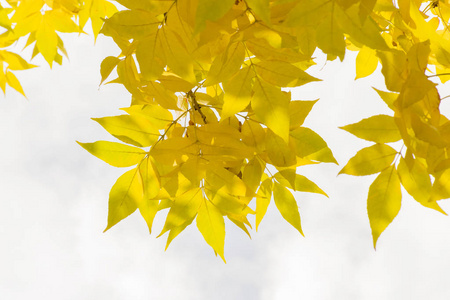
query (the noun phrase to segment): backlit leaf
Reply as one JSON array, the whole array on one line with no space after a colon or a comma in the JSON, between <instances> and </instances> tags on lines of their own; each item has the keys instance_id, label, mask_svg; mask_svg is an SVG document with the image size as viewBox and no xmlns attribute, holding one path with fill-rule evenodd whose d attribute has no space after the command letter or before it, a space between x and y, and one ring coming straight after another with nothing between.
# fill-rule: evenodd
<instances>
[{"instance_id":1,"label":"backlit leaf","mask_svg":"<svg viewBox=\"0 0 450 300\"><path fill-rule=\"evenodd\" d=\"M222 259L226 262L224 256L225 227L224 219L220 211L210 201L204 200L198 211L197 220L197 225L198 229L201 233L208 244L213 248L215 252L219 254Z\"/></svg>"},{"instance_id":2,"label":"backlit leaf","mask_svg":"<svg viewBox=\"0 0 450 300\"><path fill-rule=\"evenodd\" d=\"M135 165L141 161L145 157L146 153L145 151L139 148L134 147L118 143L105 141L99 141L92 143L77 143L93 155L101 159L111 165L117 167L127 167Z\"/></svg>"},{"instance_id":3,"label":"backlit leaf","mask_svg":"<svg viewBox=\"0 0 450 300\"><path fill-rule=\"evenodd\" d=\"M394 166L391 166L380 173L371 185L369 189L367 204L368 213L373 239L374 248L376 248L377 241L380 235L393 220L399 212L401 205L401 193L400 182Z\"/></svg>"},{"instance_id":4,"label":"backlit leaf","mask_svg":"<svg viewBox=\"0 0 450 300\"><path fill-rule=\"evenodd\" d=\"M390 166L394 159L397 154L396 150L389 146L384 144L375 144L375 145L365 148L357 152L355 156L351 158L343 169L338 174L347 174L356 176L360 176L374 174L382 171L386 169Z\"/></svg>"},{"instance_id":5,"label":"backlit leaf","mask_svg":"<svg viewBox=\"0 0 450 300\"><path fill-rule=\"evenodd\" d=\"M316 81L320 80L310 75L291 64L279 61L263 61L255 64L257 74L267 82L274 85L282 87L294 87L303 85L309 82Z\"/></svg>"},{"instance_id":6,"label":"backlit leaf","mask_svg":"<svg viewBox=\"0 0 450 300\"><path fill-rule=\"evenodd\" d=\"M273 193L275 203L283 218L287 221L303 235L304 235L302 231L300 217L296 200L292 194L287 188L276 182L274 182Z\"/></svg>"},{"instance_id":7,"label":"backlit leaf","mask_svg":"<svg viewBox=\"0 0 450 300\"><path fill-rule=\"evenodd\" d=\"M345 130L362 139L379 143L388 143L397 141L401 139L401 136L393 117L386 115L376 115L360 121L360 122L344 126L340 128Z\"/></svg>"}]
</instances>

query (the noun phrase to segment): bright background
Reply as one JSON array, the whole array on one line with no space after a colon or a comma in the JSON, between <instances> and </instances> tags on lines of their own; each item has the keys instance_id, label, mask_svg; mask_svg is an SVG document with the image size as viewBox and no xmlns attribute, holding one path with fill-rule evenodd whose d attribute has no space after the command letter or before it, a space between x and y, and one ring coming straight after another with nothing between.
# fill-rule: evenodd
<instances>
[{"instance_id":1,"label":"bright background","mask_svg":"<svg viewBox=\"0 0 450 300\"><path fill-rule=\"evenodd\" d=\"M301 173L318 183L331 198L305 193L297 193L305 239L284 220L272 202L257 234L252 230L252 240L228 221L225 249L226 265L203 240L194 223L173 242L165 253L165 237L154 239L164 222L162 214L156 220L151 237L142 218L136 213L105 233L109 189L124 170L110 166L86 152L75 141L90 142L102 139L115 140L90 118L120 114L118 108L129 106L130 94L121 85L100 86L99 64L105 56L118 54L117 48L106 38L100 36L94 48L92 37L68 37L64 39L71 60L50 70L40 58L36 60L42 67L23 72L19 76L29 100L10 89L0 103L0 299L239 299L450 299L450 218L417 204L404 191L402 210L380 239L374 252L366 208L367 191L375 176L360 177L336 176L342 166L361 148L371 145L337 128L375 114L390 112L370 86L384 89L383 79L377 74L355 82L354 53L348 52L344 63L319 60L319 64L310 70L324 81L310 84L294 90L295 100L321 99L314 107L305 125L312 128L325 138L341 166L326 164L300 168ZM442 111L450 117L450 105L448 100L443 100ZM443 209L450 213L450 203L442 202ZM440 96L450 94L448 87Z\"/></svg>"}]
</instances>

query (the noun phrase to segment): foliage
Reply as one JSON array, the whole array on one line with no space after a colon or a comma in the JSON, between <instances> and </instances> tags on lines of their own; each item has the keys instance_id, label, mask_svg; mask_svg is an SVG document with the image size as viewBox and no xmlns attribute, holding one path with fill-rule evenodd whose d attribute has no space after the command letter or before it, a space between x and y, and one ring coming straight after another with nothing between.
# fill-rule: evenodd
<instances>
[{"instance_id":1,"label":"foliage","mask_svg":"<svg viewBox=\"0 0 450 300\"><path fill-rule=\"evenodd\" d=\"M83 32L84 25L90 18L95 37L99 33L113 38L121 53L104 58L100 70L103 83L116 71L117 77L109 82L121 84L132 94L131 106L123 109L126 114L94 119L122 143L101 141L79 144L94 155L115 167L133 167L121 176L111 189L107 230L138 209L151 231L154 217L160 210L169 209L161 235L168 233L167 245L194 220L207 243L224 259L225 217L249 235L249 215L255 215L257 229L272 198L282 217L302 234L300 215L292 190L327 195L321 188L298 172L299 166L322 163L337 163L325 141L311 129L302 125L316 101L292 100L290 89L318 80L305 72L314 62L313 54L318 48L327 55L328 60L343 59L347 50L357 51L357 78L366 77L375 71L380 62L388 91L375 90L392 111L392 115L376 115L341 128L359 138L374 142L372 146L359 150L339 172L356 176L378 174L369 189L367 207L375 247L379 236L398 214L401 204L401 186L422 205L444 213L436 201L450 197L450 121L438 111L441 100L435 79L443 83L450 79L450 33L449 29L450 5L448 0L241 0L144 0L140 1L118 0L120 11L108 0L12 0L0 12L0 24L6 31L0 37L1 48L5 48L28 36L26 46L34 44L33 56L40 53L51 66L53 61L61 63L65 48L57 32ZM21 86L11 71L35 67L10 50L1 50L0 57L3 65L0 81L3 91L6 83L23 94Z\"/></svg>"}]
</instances>

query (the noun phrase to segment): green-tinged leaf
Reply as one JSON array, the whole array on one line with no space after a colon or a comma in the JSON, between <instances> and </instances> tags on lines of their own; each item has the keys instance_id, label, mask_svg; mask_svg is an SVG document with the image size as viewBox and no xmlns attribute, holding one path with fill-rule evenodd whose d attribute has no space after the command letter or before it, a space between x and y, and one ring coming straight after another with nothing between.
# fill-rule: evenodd
<instances>
[{"instance_id":1,"label":"green-tinged leaf","mask_svg":"<svg viewBox=\"0 0 450 300\"><path fill-rule=\"evenodd\" d=\"M393 49L389 51L377 51L377 56L380 58L382 66L382 73L385 78L385 82L386 86L390 91L401 92L401 91L406 80L406 66L407 62L406 59L406 55L401 51Z\"/></svg>"},{"instance_id":2,"label":"green-tinged leaf","mask_svg":"<svg viewBox=\"0 0 450 300\"><path fill-rule=\"evenodd\" d=\"M406 191L418 202L424 206L434 209L440 212L446 214L435 201L429 201L432 191L432 185L430 177L425 167L417 160L413 161L413 165L410 167L408 167L406 160L400 157L400 161L397 167L397 171L401 182Z\"/></svg>"},{"instance_id":3,"label":"green-tinged leaf","mask_svg":"<svg viewBox=\"0 0 450 300\"><path fill-rule=\"evenodd\" d=\"M105 141L99 141L92 143L84 143L76 142L81 146L93 155L101 159L111 165L117 167L127 167L132 166L137 164L145 157L146 153L145 151L139 148L134 147L118 143Z\"/></svg>"},{"instance_id":4,"label":"green-tinged leaf","mask_svg":"<svg viewBox=\"0 0 450 300\"><path fill-rule=\"evenodd\" d=\"M257 18L259 18L263 21L268 24L270 24L270 1L268 0L246 0L246 2L251 10L256 14Z\"/></svg>"},{"instance_id":5,"label":"green-tinged leaf","mask_svg":"<svg viewBox=\"0 0 450 300\"><path fill-rule=\"evenodd\" d=\"M128 171L118 178L118 179L111 189L109 197L108 222L106 229L103 231L106 231L123 219L132 214L143 201L143 195L142 180L137 169L133 169Z\"/></svg>"},{"instance_id":6,"label":"green-tinged leaf","mask_svg":"<svg viewBox=\"0 0 450 300\"><path fill-rule=\"evenodd\" d=\"M282 170L275 174L274 177L278 182L284 186L294 190L295 191L305 192L316 193L324 195L327 197L329 196L313 182L304 176L296 173L295 169L285 169L287 170Z\"/></svg>"},{"instance_id":7,"label":"green-tinged leaf","mask_svg":"<svg viewBox=\"0 0 450 300\"><path fill-rule=\"evenodd\" d=\"M175 198L167 216L164 226L159 236L163 235L167 231L182 225L187 221L193 219L199 210L201 203L202 205L203 199L202 190L199 188L194 188Z\"/></svg>"},{"instance_id":8,"label":"green-tinged leaf","mask_svg":"<svg viewBox=\"0 0 450 300\"><path fill-rule=\"evenodd\" d=\"M256 230L258 230L259 225L265 215L272 196L273 181L269 178L268 178L263 181L262 182L257 193L256 202Z\"/></svg>"},{"instance_id":9,"label":"green-tinged leaf","mask_svg":"<svg viewBox=\"0 0 450 300\"><path fill-rule=\"evenodd\" d=\"M274 134L272 130L268 130L266 134L265 143L265 149L268 156L272 165L279 167L286 167L294 165L297 163L295 149L292 143L289 145L280 137L278 135Z\"/></svg>"},{"instance_id":10,"label":"green-tinged leaf","mask_svg":"<svg viewBox=\"0 0 450 300\"><path fill-rule=\"evenodd\" d=\"M373 239L374 248L376 248L376 244L378 239L381 234L397 215L401 206L401 193L400 182L394 166L392 166L380 173L371 185L369 189L367 204L368 213Z\"/></svg>"},{"instance_id":11,"label":"green-tinged leaf","mask_svg":"<svg viewBox=\"0 0 450 300\"><path fill-rule=\"evenodd\" d=\"M117 116L100 118L93 118L93 120L99 123L103 127L112 135L122 141L129 144L140 147L147 147L153 145L157 141L160 136L160 134L157 127L153 126L150 120L144 117L137 115L121 115Z\"/></svg>"},{"instance_id":12,"label":"green-tinged leaf","mask_svg":"<svg viewBox=\"0 0 450 300\"><path fill-rule=\"evenodd\" d=\"M237 42L230 45L225 52L216 57L212 63L211 67L203 84L204 87L208 86L222 82L228 80L232 76L239 70L241 66L244 61L245 55L245 48L242 42Z\"/></svg>"},{"instance_id":13,"label":"green-tinged leaf","mask_svg":"<svg viewBox=\"0 0 450 300\"><path fill-rule=\"evenodd\" d=\"M286 62L278 61L263 61L255 64L255 68L258 75L270 84L282 87L294 87L303 85L309 82L316 81L320 80L312 76L291 64Z\"/></svg>"},{"instance_id":14,"label":"green-tinged leaf","mask_svg":"<svg viewBox=\"0 0 450 300\"><path fill-rule=\"evenodd\" d=\"M235 2L235 0L198 0L198 4L195 19L195 27L194 32L197 33L204 29L206 25L206 21L215 21L219 19L226 13L231 9Z\"/></svg>"},{"instance_id":15,"label":"green-tinged leaf","mask_svg":"<svg viewBox=\"0 0 450 300\"><path fill-rule=\"evenodd\" d=\"M401 139L400 132L394 120L394 117L386 115L376 115L360 121L360 122L344 126L340 128L358 137L359 138L378 143L388 143L397 141Z\"/></svg>"},{"instance_id":16,"label":"green-tinged leaf","mask_svg":"<svg viewBox=\"0 0 450 300\"><path fill-rule=\"evenodd\" d=\"M357 176L369 175L377 173L382 171L389 167L392 163L394 159L398 152L390 146L383 144L376 144L369 147L364 148L356 153L356 155L349 160L347 164L338 174L347 174Z\"/></svg>"},{"instance_id":17,"label":"green-tinged leaf","mask_svg":"<svg viewBox=\"0 0 450 300\"><path fill-rule=\"evenodd\" d=\"M290 191L285 187L277 182L274 182L274 186L273 191L274 201L283 218L287 221L303 235L304 235L302 231L301 224L300 215L298 209L297 203L294 197Z\"/></svg>"},{"instance_id":18,"label":"green-tinged leaf","mask_svg":"<svg viewBox=\"0 0 450 300\"><path fill-rule=\"evenodd\" d=\"M295 147L296 155L302 158L324 162L328 162L337 163L331 151L328 147L325 141L316 133L312 130L308 128L304 127L300 127L290 132L291 139L294 143Z\"/></svg>"},{"instance_id":19,"label":"green-tinged leaf","mask_svg":"<svg viewBox=\"0 0 450 300\"><path fill-rule=\"evenodd\" d=\"M334 55L339 57L342 62L345 54L345 43L344 36L335 18L331 16L322 21L317 28L316 35L316 39L318 47L325 53L330 55Z\"/></svg>"},{"instance_id":20,"label":"green-tinged leaf","mask_svg":"<svg viewBox=\"0 0 450 300\"><path fill-rule=\"evenodd\" d=\"M213 248L215 252L219 254L222 259L226 262L224 256L225 229L224 219L220 211L210 201L204 200L198 211L197 219L196 220L198 228L207 243Z\"/></svg>"},{"instance_id":21,"label":"green-tinged leaf","mask_svg":"<svg viewBox=\"0 0 450 300\"><path fill-rule=\"evenodd\" d=\"M163 47L161 40L161 35L156 33L151 35L140 41L136 49L136 58L139 64L141 73L144 79L149 81L153 81L159 78L163 72L166 65L166 58L164 54Z\"/></svg>"},{"instance_id":22,"label":"green-tinged leaf","mask_svg":"<svg viewBox=\"0 0 450 300\"><path fill-rule=\"evenodd\" d=\"M378 59L375 51L367 47L364 47L360 49L356 58L356 77L355 79L363 78L368 76L372 74L376 69L378 65Z\"/></svg>"},{"instance_id":23,"label":"green-tinged leaf","mask_svg":"<svg viewBox=\"0 0 450 300\"><path fill-rule=\"evenodd\" d=\"M227 118L243 110L250 104L252 91L252 78L254 77L254 73L253 68L247 67L240 70L229 80L223 82L224 96L224 103L222 108L221 117L223 119Z\"/></svg>"},{"instance_id":24,"label":"green-tinged leaf","mask_svg":"<svg viewBox=\"0 0 450 300\"><path fill-rule=\"evenodd\" d=\"M100 84L101 84L108 78L111 73L116 67L120 60L119 58L112 56L107 56L102 62L100 68L101 80Z\"/></svg>"},{"instance_id":25,"label":"green-tinged leaf","mask_svg":"<svg viewBox=\"0 0 450 300\"><path fill-rule=\"evenodd\" d=\"M289 105L290 125L290 130L293 130L302 125L306 118L310 112L313 106L318 100L319 99L312 101L291 101Z\"/></svg>"},{"instance_id":26,"label":"green-tinged leaf","mask_svg":"<svg viewBox=\"0 0 450 300\"><path fill-rule=\"evenodd\" d=\"M433 201L450 198L450 169L447 169L437 176L436 175L436 179L433 184L432 191L432 195L429 201Z\"/></svg>"},{"instance_id":27,"label":"green-tinged leaf","mask_svg":"<svg viewBox=\"0 0 450 300\"><path fill-rule=\"evenodd\" d=\"M290 124L289 115L289 96L281 91L281 89L268 84L260 80L256 80L254 84L254 94L251 103L253 109L257 117L261 121L276 134L280 136L285 142L289 142L289 128Z\"/></svg>"}]
</instances>

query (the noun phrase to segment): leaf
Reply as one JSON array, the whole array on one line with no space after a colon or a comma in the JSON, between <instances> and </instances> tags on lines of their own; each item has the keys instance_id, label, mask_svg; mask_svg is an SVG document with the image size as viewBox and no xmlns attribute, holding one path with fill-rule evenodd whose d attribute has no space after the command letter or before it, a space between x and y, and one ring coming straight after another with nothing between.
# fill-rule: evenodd
<instances>
[{"instance_id":1,"label":"leaf","mask_svg":"<svg viewBox=\"0 0 450 300\"><path fill-rule=\"evenodd\" d=\"M8 64L8 68L11 70L23 70L30 69L38 66L31 64L30 64L24 59L22 57L15 53L3 50L4 51L0 51L0 57Z\"/></svg>"},{"instance_id":2,"label":"leaf","mask_svg":"<svg viewBox=\"0 0 450 300\"><path fill-rule=\"evenodd\" d=\"M297 204L294 197L290 191L286 188L277 182L274 182L274 187L273 191L274 201L283 218L287 221L303 235L304 235L302 231L300 217Z\"/></svg>"},{"instance_id":3,"label":"leaf","mask_svg":"<svg viewBox=\"0 0 450 300\"><path fill-rule=\"evenodd\" d=\"M385 79L386 86L389 90L397 92L401 92L401 91L406 80L406 55L401 51L393 49L389 51L377 51L377 56L380 58L382 66L382 74L384 75Z\"/></svg>"},{"instance_id":4,"label":"leaf","mask_svg":"<svg viewBox=\"0 0 450 300\"><path fill-rule=\"evenodd\" d=\"M248 192L249 196L253 196L261 183L261 179L264 169L263 171L263 166L256 157L254 157L246 164L242 172L242 180L246 185L248 188Z\"/></svg>"},{"instance_id":5,"label":"leaf","mask_svg":"<svg viewBox=\"0 0 450 300\"><path fill-rule=\"evenodd\" d=\"M273 85L284 87L294 87L303 85L309 82L316 81L320 80L308 74L300 69L289 63L284 62L280 61L263 61L255 64L256 73L267 82Z\"/></svg>"},{"instance_id":6,"label":"leaf","mask_svg":"<svg viewBox=\"0 0 450 300\"><path fill-rule=\"evenodd\" d=\"M141 40L140 41L136 48L136 57L139 64L142 75L144 79L150 81L154 81L160 77L163 72L166 65L166 58L163 51L163 47L160 36L157 32Z\"/></svg>"},{"instance_id":7,"label":"leaf","mask_svg":"<svg viewBox=\"0 0 450 300\"><path fill-rule=\"evenodd\" d=\"M270 24L270 11L271 13L270 5L270 1L268 0L246 0L246 2L250 9L255 12L256 15L263 21L268 24Z\"/></svg>"},{"instance_id":8,"label":"leaf","mask_svg":"<svg viewBox=\"0 0 450 300\"><path fill-rule=\"evenodd\" d=\"M130 144L140 147L147 147L152 145L159 139L160 135L158 128L154 127L148 119L140 116L122 115L117 116L100 118L93 118L93 120L97 122L115 137L124 142Z\"/></svg>"},{"instance_id":9,"label":"leaf","mask_svg":"<svg viewBox=\"0 0 450 300\"><path fill-rule=\"evenodd\" d=\"M359 138L378 143L386 143L395 142L401 139L401 136L393 117L386 115L376 115L360 121L360 122L344 126L340 128L358 137Z\"/></svg>"},{"instance_id":10,"label":"leaf","mask_svg":"<svg viewBox=\"0 0 450 300\"><path fill-rule=\"evenodd\" d=\"M250 104L252 91L252 79L254 76L253 68L247 67L240 70L229 80L223 82L224 96L224 103L222 108L221 117L223 119L230 117L239 112L243 110Z\"/></svg>"},{"instance_id":11,"label":"leaf","mask_svg":"<svg viewBox=\"0 0 450 300\"><path fill-rule=\"evenodd\" d=\"M265 143L265 148L271 164L278 167L286 167L294 165L297 163L295 149L292 145L288 145L282 138L275 134L274 134L272 130L268 130L266 134Z\"/></svg>"},{"instance_id":12,"label":"leaf","mask_svg":"<svg viewBox=\"0 0 450 300\"><path fill-rule=\"evenodd\" d=\"M327 144L320 136L312 130L308 128L304 127L300 127L290 132L290 135L295 146L296 151L296 155L302 158L324 162L328 162L337 163L337 162Z\"/></svg>"},{"instance_id":13,"label":"leaf","mask_svg":"<svg viewBox=\"0 0 450 300\"><path fill-rule=\"evenodd\" d=\"M164 226L161 232L158 237L162 235L167 231L182 225L187 221L193 219L197 213L203 201L203 197L202 192L200 188L194 188L175 198L167 216Z\"/></svg>"},{"instance_id":14,"label":"leaf","mask_svg":"<svg viewBox=\"0 0 450 300\"><path fill-rule=\"evenodd\" d=\"M139 173L142 179L143 185L143 200L139 207L140 213L146 222L150 233L151 233L152 226L154 218L158 210L159 201L152 199L157 196L161 188L160 183L160 176L154 163L152 158L148 156L142 162L139 166Z\"/></svg>"},{"instance_id":15,"label":"leaf","mask_svg":"<svg viewBox=\"0 0 450 300\"><path fill-rule=\"evenodd\" d=\"M424 206L445 213L439 206L436 201L429 201L431 196L432 189L432 185L429 174L424 166L416 160L414 161L412 166L409 168L406 162L401 156L399 163L397 167L397 172L399 176L401 182L406 191L418 202Z\"/></svg>"},{"instance_id":16,"label":"leaf","mask_svg":"<svg viewBox=\"0 0 450 300\"><path fill-rule=\"evenodd\" d=\"M376 69L378 65L378 59L376 56L376 52L368 47L364 47L360 49L356 58L356 77L355 79L363 78L368 76L372 74Z\"/></svg>"},{"instance_id":17,"label":"leaf","mask_svg":"<svg viewBox=\"0 0 450 300\"><path fill-rule=\"evenodd\" d=\"M329 196L313 182L304 176L296 173L295 169L286 169L280 171L273 176L278 182L284 186L294 190L294 191L307 192L316 193L321 194L327 197Z\"/></svg>"},{"instance_id":18,"label":"leaf","mask_svg":"<svg viewBox=\"0 0 450 300\"><path fill-rule=\"evenodd\" d=\"M311 110L313 106L318 100L319 99L312 101L291 101L289 105L290 125L290 130L293 130L302 125Z\"/></svg>"},{"instance_id":19,"label":"leaf","mask_svg":"<svg viewBox=\"0 0 450 300\"><path fill-rule=\"evenodd\" d=\"M197 225L198 229L201 233L207 243L213 248L215 252L219 254L225 263L226 262L224 256L225 226L224 219L220 212L210 201L204 200L198 211L197 220Z\"/></svg>"},{"instance_id":20,"label":"leaf","mask_svg":"<svg viewBox=\"0 0 450 300\"><path fill-rule=\"evenodd\" d=\"M198 0L198 4L195 19L195 24L194 33L196 34L205 28L206 21L216 21L222 17L225 13L229 11L234 4L235 0Z\"/></svg>"},{"instance_id":21,"label":"leaf","mask_svg":"<svg viewBox=\"0 0 450 300\"><path fill-rule=\"evenodd\" d=\"M142 38L151 33L156 31L160 23L157 19L152 13L142 10L124 10L116 13L110 18L104 20L105 24L101 32L105 31L108 28L112 28L118 34L122 37L128 40L131 39L137 39Z\"/></svg>"},{"instance_id":22,"label":"leaf","mask_svg":"<svg viewBox=\"0 0 450 300\"><path fill-rule=\"evenodd\" d=\"M276 134L280 136L287 143L289 139L289 97L278 88L272 86L260 80L256 80L254 86L254 94L251 101L252 107L257 117L269 128Z\"/></svg>"},{"instance_id":23,"label":"leaf","mask_svg":"<svg viewBox=\"0 0 450 300\"><path fill-rule=\"evenodd\" d=\"M48 22L46 15L44 15L38 28L36 32L36 45L39 51L51 67L57 53L58 37L53 26Z\"/></svg>"},{"instance_id":24,"label":"leaf","mask_svg":"<svg viewBox=\"0 0 450 300\"><path fill-rule=\"evenodd\" d=\"M6 74L6 81L8 84L9 85L18 92L22 94L25 98L26 97L22 87L20 83L16 77L13 73L8 71Z\"/></svg>"},{"instance_id":25,"label":"leaf","mask_svg":"<svg viewBox=\"0 0 450 300\"><path fill-rule=\"evenodd\" d=\"M100 68L101 80L100 84L101 84L108 78L111 73L116 67L120 61L120 59L116 57L112 56L107 56L102 62Z\"/></svg>"},{"instance_id":26,"label":"leaf","mask_svg":"<svg viewBox=\"0 0 450 300\"><path fill-rule=\"evenodd\" d=\"M375 88L373 88L378 94L390 109L394 110L394 103L397 99L399 94L397 93L387 92L379 90Z\"/></svg>"},{"instance_id":27,"label":"leaf","mask_svg":"<svg viewBox=\"0 0 450 300\"><path fill-rule=\"evenodd\" d=\"M380 173L371 185L369 189L367 204L368 213L373 239L374 248L376 248L376 244L378 239L381 234L393 220L399 212L401 205L401 193L400 182L394 167L393 165Z\"/></svg>"},{"instance_id":28,"label":"leaf","mask_svg":"<svg viewBox=\"0 0 450 300\"><path fill-rule=\"evenodd\" d=\"M258 190L256 200L256 232L264 216L265 215L272 196L273 181L269 178L268 178L263 181L262 182Z\"/></svg>"},{"instance_id":29,"label":"leaf","mask_svg":"<svg viewBox=\"0 0 450 300\"><path fill-rule=\"evenodd\" d=\"M438 200L450 198L450 169L447 169L437 176L433 184L432 191L432 195L429 201L436 201Z\"/></svg>"},{"instance_id":30,"label":"leaf","mask_svg":"<svg viewBox=\"0 0 450 300\"><path fill-rule=\"evenodd\" d=\"M173 122L173 117L171 112L164 108L158 105L132 105L126 108L121 108L126 112L131 115L135 115L144 117L148 119L152 124L152 126L158 129L166 129L167 125Z\"/></svg>"},{"instance_id":31,"label":"leaf","mask_svg":"<svg viewBox=\"0 0 450 300\"><path fill-rule=\"evenodd\" d=\"M137 208L138 204L142 202L143 198L142 180L137 169L133 169L128 171L118 178L118 179L111 189L109 197L108 220L107 226L104 232L134 212Z\"/></svg>"},{"instance_id":32,"label":"leaf","mask_svg":"<svg viewBox=\"0 0 450 300\"><path fill-rule=\"evenodd\" d=\"M317 28L316 37L317 45L324 53L334 55L339 57L342 62L345 54L345 45L344 36L339 26L334 17L329 17L322 21Z\"/></svg>"},{"instance_id":33,"label":"leaf","mask_svg":"<svg viewBox=\"0 0 450 300\"><path fill-rule=\"evenodd\" d=\"M398 152L390 146L383 144L376 144L369 147L364 148L356 153L356 155L349 160L347 164L338 174L345 174L357 176L361 176L374 174L382 171L386 169L390 166Z\"/></svg>"},{"instance_id":34,"label":"leaf","mask_svg":"<svg viewBox=\"0 0 450 300\"><path fill-rule=\"evenodd\" d=\"M145 157L146 153L145 151L139 148L134 147L118 143L105 141L99 141L92 143L84 143L76 142L81 146L93 155L97 157L111 165L117 167L127 167L132 166L137 164Z\"/></svg>"},{"instance_id":35,"label":"leaf","mask_svg":"<svg viewBox=\"0 0 450 300\"><path fill-rule=\"evenodd\" d=\"M241 65L244 61L245 55L245 48L242 42L237 42L230 45L225 52L215 58L208 73L205 81L202 86L209 86L227 80L236 73L240 69Z\"/></svg>"}]
</instances>

